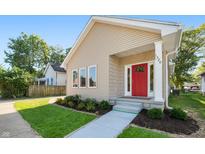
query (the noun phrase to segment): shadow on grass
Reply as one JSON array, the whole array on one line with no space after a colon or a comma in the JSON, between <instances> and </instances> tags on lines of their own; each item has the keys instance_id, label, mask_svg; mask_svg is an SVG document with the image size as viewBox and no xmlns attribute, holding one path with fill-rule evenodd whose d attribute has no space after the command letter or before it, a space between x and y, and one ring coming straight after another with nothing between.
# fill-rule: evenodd
<instances>
[{"instance_id":1,"label":"shadow on grass","mask_svg":"<svg viewBox=\"0 0 205 154\"><path fill-rule=\"evenodd\" d=\"M50 104L46 104L38 106L32 107L28 106L30 105L29 103L25 104L17 103L15 105L17 109L25 120L30 124L33 129L34 129L43 137L51 138L56 137L63 137L94 119L95 119L95 115L90 115L83 113L76 112L71 110L58 107ZM24 106L22 108L21 104L22 105Z\"/></svg>"}]
</instances>

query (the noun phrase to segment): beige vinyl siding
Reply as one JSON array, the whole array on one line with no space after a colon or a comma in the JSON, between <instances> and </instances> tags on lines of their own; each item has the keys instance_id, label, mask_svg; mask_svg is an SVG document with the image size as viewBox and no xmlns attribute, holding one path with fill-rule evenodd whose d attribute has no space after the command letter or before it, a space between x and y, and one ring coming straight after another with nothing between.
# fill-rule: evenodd
<instances>
[{"instance_id":1,"label":"beige vinyl siding","mask_svg":"<svg viewBox=\"0 0 205 154\"><path fill-rule=\"evenodd\" d=\"M120 59L118 57L114 56L110 56L109 61L109 96L110 98L122 96L124 87L124 82L123 80L124 76L123 71L124 73L123 65L122 67L119 61Z\"/></svg>"},{"instance_id":2,"label":"beige vinyl siding","mask_svg":"<svg viewBox=\"0 0 205 154\"><path fill-rule=\"evenodd\" d=\"M113 66L114 68L109 69L110 65L118 63L116 59L109 58L109 56L115 53L132 49L143 45L152 43L160 39L160 35L134 29L117 26L109 25L107 24L95 23L90 31L80 45L70 60L67 65L67 82L68 80L67 89L67 95L80 94L84 97L93 97L100 100L105 99L109 99L111 95L122 95L124 81L123 80L124 72L122 76L119 72L118 76L120 79L118 83L113 79L116 77L116 73L114 73L116 71L122 72L124 70L123 66L117 67L117 65ZM89 65L97 65L97 88L89 89L91 88L72 88L72 70L77 68L84 67L88 68ZM120 92L116 88L119 83L120 87ZM125 60L118 60L123 63L129 59ZM109 85L113 84L114 85L113 89ZM109 91L114 91L113 94ZM116 70L114 69L120 69ZM114 72L111 71L114 70Z\"/></svg>"}]
</instances>

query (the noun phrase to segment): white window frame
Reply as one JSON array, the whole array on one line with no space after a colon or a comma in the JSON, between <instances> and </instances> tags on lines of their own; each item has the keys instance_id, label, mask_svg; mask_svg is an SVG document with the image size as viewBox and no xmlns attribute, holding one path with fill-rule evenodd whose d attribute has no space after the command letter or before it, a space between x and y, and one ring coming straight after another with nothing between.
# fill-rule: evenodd
<instances>
[{"instance_id":1,"label":"white window frame","mask_svg":"<svg viewBox=\"0 0 205 154\"><path fill-rule=\"evenodd\" d=\"M73 78L73 72L76 71L77 71L78 75L78 80L79 78L79 73L78 69L72 69L72 88L78 88L79 87L79 83L78 81L78 86L76 87L74 87Z\"/></svg>"},{"instance_id":2,"label":"white window frame","mask_svg":"<svg viewBox=\"0 0 205 154\"><path fill-rule=\"evenodd\" d=\"M125 65L125 76L124 74L125 77L124 82L125 80L124 84L125 82L124 88L125 86L125 96L131 96L132 94L132 65ZM130 89L129 93L127 87L128 83L127 81L128 75L127 77L128 73L129 72L127 72L129 67L130 71Z\"/></svg>"},{"instance_id":3,"label":"white window frame","mask_svg":"<svg viewBox=\"0 0 205 154\"><path fill-rule=\"evenodd\" d=\"M153 65L153 70L154 68L154 62L148 62L148 97L153 97L154 95L154 83L155 85L154 79L154 75L153 78L153 91L150 90L150 66ZM154 72L153 71L153 73L154 73Z\"/></svg>"},{"instance_id":4,"label":"white window frame","mask_svg":"<svg viewBox=\"0 0 205 154\"><path fill-rule=\"evenodd\" d=\"M87 72L86 67L82 67L80 68L79 69L79 88L86 88L87 86ZM85 70L85 87L81 87L81 83L80 85L81 81L81 70Z\"/></svg>"},{"instance_id":5,"label":"white window frame","mask_svg":"<svg viewBox=\"0 0 205 154\"><path fill-rule=\"evenodd\" d=\"M91 65L89 66L88 67L88 88L97 88L97 65ZM93 68L93 66L96 70L96 86L92 87L90 87L90 82L89 77L90 79L90 73L89 75L90 71L89 72L90 68Z\"/></svg>"}]
</instances>

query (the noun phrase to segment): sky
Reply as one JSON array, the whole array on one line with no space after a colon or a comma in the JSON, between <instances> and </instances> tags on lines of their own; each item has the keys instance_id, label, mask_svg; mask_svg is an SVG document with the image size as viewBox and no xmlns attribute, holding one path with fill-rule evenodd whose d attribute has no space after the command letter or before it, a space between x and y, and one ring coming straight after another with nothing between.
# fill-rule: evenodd
<instances>
[{"instance_id":1,"label":"sky","mask_svg":"<svg viewBox=\"0 0 205 154\"><path fill-rule=\"evenodd\" d=\"M66 15L68 16L0 16L0 65L3 64L3 66L8 67L8 64L5 64L4 61L5 56L4 54L4 50L7 50L7 46L10 38L15 38L19 36L21 32L29 34L34 34L38 35L43 39L50 45L55 46L59 46L63 48L68 48L72 46L87 23L91 16L72 16ZM116 16L119 17L137 18L144 19L151 19L165 21L177 22L182 24L185 28L190 27L197 27L204 23L205 23L205 16L163 16Z\"/></svg>"}]
</instances>

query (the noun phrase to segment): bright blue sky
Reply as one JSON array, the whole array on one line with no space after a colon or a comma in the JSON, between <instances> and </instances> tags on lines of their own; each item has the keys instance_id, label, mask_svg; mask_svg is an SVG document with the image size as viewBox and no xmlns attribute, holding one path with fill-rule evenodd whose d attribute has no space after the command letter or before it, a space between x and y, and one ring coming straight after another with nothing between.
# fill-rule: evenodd
<instances>
[{"instance_id":1,"label":"bright blue sky","mask_svg":"<svg viewBox=\"0 0 205 154\"><path fill-rule=\"evenodd\" d=\"M0 64L4 64L4 60L5 56L3 51L7 49L7 45L9 38L14 38L18 36L22 32L30 34L35 34L39 35L50 45L58 45L64 48L71 47L86 24L91 16L0 16ZM200 25L205 22L205 16L127 16L133 18L152 19L166 21L170 21L182 23L186 27L196 27Z\"/></svg>"}]
</instances>

